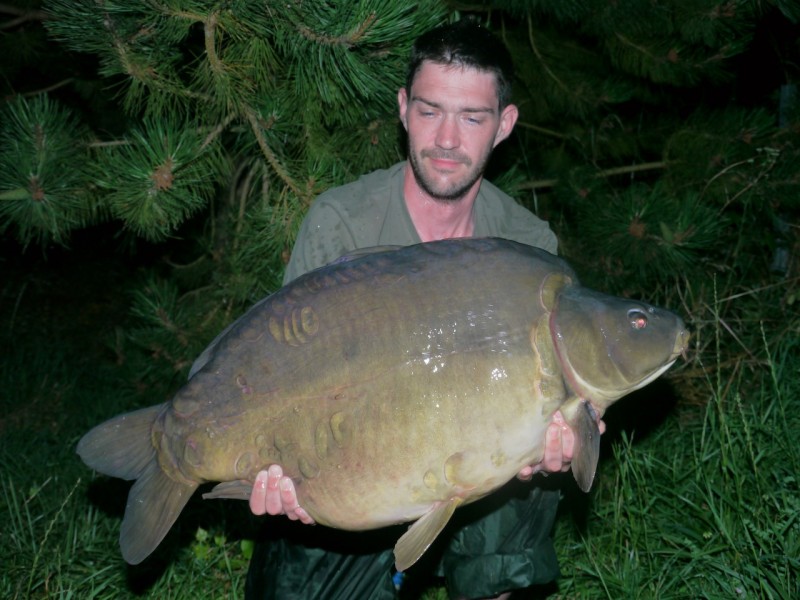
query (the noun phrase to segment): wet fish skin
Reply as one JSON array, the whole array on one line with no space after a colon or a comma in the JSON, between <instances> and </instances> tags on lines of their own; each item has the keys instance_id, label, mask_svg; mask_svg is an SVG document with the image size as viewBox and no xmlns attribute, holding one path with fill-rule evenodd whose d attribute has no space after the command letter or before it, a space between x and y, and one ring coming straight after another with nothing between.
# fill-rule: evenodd
<instances>
[{"instance_id":1,"label":"wet fish skin","mask_svg":"<svg viewBox=\"0 0 800 600\"><path fill-rule=\"evenodd\" d=\"M680 317L649 305L600 294L582 287L566 262L541 250L501 239L440 241L357 257L308 273L257 304L217 338L203 354L202 366L170 402L117 417L91 430L79 443L78 452L88 465L103 473L136 481L130 492L120 538L124 559L139 563L158 545L200 482L223 481L209 496L247 498L256 472L276 462L294 479L300 504L320 524L356 531L417 520L396 546L398 568L405 569L423 553L459 505L481 498L514 477L523 466L541 461L545 429L559 408L578 434L573 470L582 489L590 488L600 449L596 418L616 399L659 376L686 347L688 335Z\"/></svg>"}]
</instances>

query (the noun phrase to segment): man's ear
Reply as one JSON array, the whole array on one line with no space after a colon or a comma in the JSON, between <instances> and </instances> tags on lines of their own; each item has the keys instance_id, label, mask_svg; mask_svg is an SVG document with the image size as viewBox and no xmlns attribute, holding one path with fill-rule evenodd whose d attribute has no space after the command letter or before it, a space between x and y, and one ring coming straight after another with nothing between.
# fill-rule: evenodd
<instances>
[{"instance_id":1,"label":"man's ear","mask_svg":"<svg viewBox=\"0 0 800 600\"><path fill-rule=\"evenodd\" d=\"M513 104L508 104L503 110L500 116L500 123L494 141L494 147L502 141L506 139L511 133L519 116L519 112L517 106Z\"/></svg>"},{"instance_id":2,"label":"man's ear","mask_svg":"<svg viewBox=\"0 0 800 600\"><path fill-rule=\"evenodd\" d=\"M405 88L399 88L397 97L399 112L400 119L407 132L408 129L406 116L407 114L408 104L408 100L407 93Z\"/></svg>"}]
</instances>

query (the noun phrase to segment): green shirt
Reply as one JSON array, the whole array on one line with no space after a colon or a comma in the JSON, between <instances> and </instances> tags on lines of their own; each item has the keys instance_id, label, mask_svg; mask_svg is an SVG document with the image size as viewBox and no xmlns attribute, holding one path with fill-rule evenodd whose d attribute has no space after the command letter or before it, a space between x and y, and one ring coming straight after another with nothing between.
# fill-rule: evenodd
<instances>
[{"instance_id":1,"label":"green shirt","mask_svg":"<svg viewBox=\"0 0 800 600\"><path fill-rule=\"evenodd\" d=\"M375 246L399 245L404 246L421 242L407 209L403 196L405 161L388 168L371 172L348 184L327 190L315 200L301 226L284 278L284 284L311 270L323 266L352 251ZM474 204L474 237L501 237L541 248L556 254L557 240L547 223L534 215L488 181L483 180Z\"/></svg>"},{"instance_id":2,"label":"green shirt","mask_svg":"<svg viewBox=\"0 0 800 600\"><path fill-rule=\"evenodd\" d=\"M449 526L451 531L436 572L447 580L449 592L455 596L484 597L494 596L502 590L522 589L551 581L559 575L557 558L550 535L558 507L560 491L516 482L514 490L498 497L503 500L488 512L486 503L477 502L459 511ZM373 246L408 245L421 242L403 198L404 162L366 175L353 183L327 191L316 199L303 222L284 278L285 282L352 251ZM340 542L316 544L324 532L317 530L312 534L300 533L303 542L281 538L262 545L264 550L255 554L247 577L251 592L247 596L263 598L302 597L345 599L354 598L397 598L390 572L393 556L390 547L368 554L342 551ZM507 238L555 252L557 248L556 238L545 222L539 219L489 182L483 180L474 207L474 236L493 236ZM389 538L396 538L396 530L389 530Z\"/></svg>"}]
</instances>

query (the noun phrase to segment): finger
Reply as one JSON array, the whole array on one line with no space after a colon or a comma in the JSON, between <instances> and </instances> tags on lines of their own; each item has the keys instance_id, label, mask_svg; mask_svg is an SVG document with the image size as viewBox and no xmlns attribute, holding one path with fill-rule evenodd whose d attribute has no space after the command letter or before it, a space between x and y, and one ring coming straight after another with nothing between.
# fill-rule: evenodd
<instances>
[{"instance_id":1,"label":"finger","mask_svg":"<svg viewBox=\"0 0 800 600\"><path fill-rule=\"evenodd\" d=\"M517 478L523 481L527 481L531 479L533 474L537 472L540 469L537 469L538 465L528 466L523 467L517 475Z\"/></svg>"},{"instance_id":2,"label":"finger","mask_svg":"<svg viewBox=\"0 0 800 600\"><path fill-rule=\"evenodd\" d=\"M274 490L278 489L280 480L283 476L283 472L281 466L277 464L272 464L268 469L269 476L268 487Z\"/></svg>"},{"instance_id":3,"label":"finger","mask_svg":"<svg viewBox=\"0 0 800 600\"><path fill-rule=\"evenodd\" d=\"M561 448L562 458L561 456L562 463L561 470L569 470L569 463L573 460L575 445L575 436L572 428L565 424L561 426Z\"/></svg>"},{"instance_id":4,"label":"finger","mask_svg":"<svg viewBox=\"0 0 800 600\"><path fill-rule=\"evenodd\" d=\"M291 520L296 520L299 518L296 511L299 507L293 482L290 477L282 477L279 484L280 492L280 500L284 511Z\"/></svg>"},{"instance_id":5,"label":"finger","mask_svg":"<svg viewBox=\"0 0 800 600\"><path fill-rule=\"evenodd\" d=\"M282 468L278 465L271 465L268 470L268 477L265 496L265 512L271 515L279 515L285 512L281 497L280 483L283 477Z\"/></svg>"},{"instance_id":6,"label":"finger","mask_svg":"<svg viewBox=\"0 0 800 600\"><path fill-rule=\"evenodd\" d=\"M546 431L545 442L545 451L541 466L541 470L549 472L560 472L563 466L562 441L562 432L563 426L556 422L551 422Z\"/></svg>"},{"instance_id":7,"label":"finger","mask_svg":"<svg viewBox=\"0 0 800 600\"><path fill-rule=\"evenodd\" d=\"M315 520L302 508L298 506L294 512L298 519L303 523L308 525L312 525L316 524Z\"/></svg>"},{"instance_id":8,"label":"finger","mask_svg":"<svg viewBox=\"0 0 800 600\"><path fill-rule=\"evenodd\" d=\"M251 511L256 515L263 515L266 511L266 494L268 474L266 471L260 471L256 477L249 500L249 504Z\"/></svg>"}]
</instances>

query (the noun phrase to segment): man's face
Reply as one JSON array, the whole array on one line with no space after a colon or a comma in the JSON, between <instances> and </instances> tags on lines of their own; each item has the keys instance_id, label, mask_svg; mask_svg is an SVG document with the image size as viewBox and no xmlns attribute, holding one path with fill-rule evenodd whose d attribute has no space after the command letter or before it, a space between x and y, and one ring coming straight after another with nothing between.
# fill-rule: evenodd
<instances>
[{"instance_id":1,"label":"man's face","mask_svg":"<svg viewBox=\"0 0 800 600\"><path fill-rule=\"evenodd\" d=\"M417 183L429 196L442 201L457 201L475 185L482 175L493 148L510 134L518 114L516 107L510 104L500 113L494 74L473 69L425 62L417 73L410 91L401 88L398 94L400 116L408 134L408 154Z\"/></svg>"}]
</instances>

